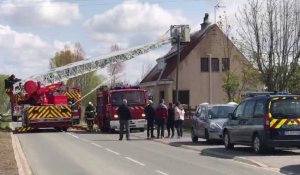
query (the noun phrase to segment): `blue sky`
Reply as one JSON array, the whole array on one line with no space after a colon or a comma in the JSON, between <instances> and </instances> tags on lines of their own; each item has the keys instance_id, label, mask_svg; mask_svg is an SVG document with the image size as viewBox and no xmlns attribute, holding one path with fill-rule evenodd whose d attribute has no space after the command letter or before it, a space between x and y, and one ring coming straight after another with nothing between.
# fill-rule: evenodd
<instances>
[{"instance_id":1,"label":"blue sky","mask_svg":"<svg viewBox=\"0 0 300 175\"><path fill-rule=\"evenodd\" d=\"M9 0L0 0L0 63L2 67L0 71L1 74L10 74L14 73L17 77L24 78L47 71L50 58L66 44L72 45L76 42L80 42L84 49L87 57L95 57L110 52L110 45L117 44L122 49L150 42L156 39L169 29L169 26L173 24L190 24L192 31L199 30L205 13L210 13L210 22L214 22L214 6L218 3L227 7L217 10L217 16L225 11L230 19L234 22L234 15L237 11L237 8L243 4L246 0L128 0L126 1L116 0ZM155 65L155 60L166 53L169 47L165 47L160 49L138 57L126 62L124 73L122 79L128 82L133 83L142 78L142 72L151 65ZM100 74L106 74L106 70L100 70Z\"/></svg>"}]
</instances>

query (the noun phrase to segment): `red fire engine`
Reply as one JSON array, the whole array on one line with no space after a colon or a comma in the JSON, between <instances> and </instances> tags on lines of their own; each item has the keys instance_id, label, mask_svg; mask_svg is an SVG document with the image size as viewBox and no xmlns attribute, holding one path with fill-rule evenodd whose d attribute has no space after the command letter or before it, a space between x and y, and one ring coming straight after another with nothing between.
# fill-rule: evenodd
<instances>
[{"instance_id":1,"label":"red fire engine","mask_svg":"<svg viewBox=\"0 0 300 175\"><path fill-rule=\"evenodd\" d=\"M118 107L122 105L122 100L127 98L128 107L130 108L132 116L132 120L130 120L130 129L138 129L143 132L147 123L145 119L144 108L146 107L147 99L147 95L146 91L137 87L119 87L108 89L106 85L97 89L97 120L100 128L104 130L111 131L118 130L120 129L119 122L119 116L117 115L117 111Z\"/></svg>"}]
</instances>

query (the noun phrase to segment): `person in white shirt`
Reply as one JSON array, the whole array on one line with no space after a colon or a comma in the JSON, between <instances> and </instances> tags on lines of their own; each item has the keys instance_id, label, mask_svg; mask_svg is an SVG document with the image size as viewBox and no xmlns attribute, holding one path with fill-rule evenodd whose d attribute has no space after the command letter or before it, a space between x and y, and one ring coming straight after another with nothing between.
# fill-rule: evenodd
<instances>
[{"instance_id":1,"label":"person in white shirt","mask_svg":"<svg viewBox=\"0 0 300 175\"><path fill-rule=\"evenodd\" d=\"M185 111L184 111L183 107L180 102L176 102L175 105L175 125L177 132L178 138L182 137L182 126L183 124Z\"/></svg>"}]
</instances>

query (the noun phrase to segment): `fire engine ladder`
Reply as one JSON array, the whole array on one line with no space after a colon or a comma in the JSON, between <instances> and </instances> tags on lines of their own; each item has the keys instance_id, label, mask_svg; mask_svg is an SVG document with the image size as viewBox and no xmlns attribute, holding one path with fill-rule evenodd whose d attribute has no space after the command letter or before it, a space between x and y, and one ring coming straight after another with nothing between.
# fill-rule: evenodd
<instances>
[{"instance_id":1,"label":"fire engine ladder","mask_svg":"<svg viewBox=\"0 0 300 175\"><path fill-rule=\"evenodd\" d=\"M160 40L149 43L135 47L124 50L122 50L108 54L100 56L101 57L92 58L72 63L56 68L52 69L46 73L38 75L32 76L14 85L14 93L24 92L22 88L26 81L31 80L39 82L44 86L50 85L56 83L65 81L71 78L77 77L84 74L95 71L113 63L122 62L129 60L137 56L147 53L171 42L171 38L160 39Z\"/></svg>"},{"instance_id":2,"label":"fire engine ladder","mask_svg":"<svg viewBox=\"0 0 300 175\"><path fill-rule=\"evenodd\" d=\"M56 83L62 82L67 80L71 78L77 77L84 74L95 71L113 63L123 62L131 59L135 57L149 52L162 46L170 43L174 44L174 38L178 37L178 41L183 42L190 42L189 32L190 30L188 25L175 25L171 27L170 32L171 36L166 38L159 39L159 40L142 45L124 50L122 50L98 57L84 60L72 63L67 65L52 69L46 73L30 77L24 80L19 83L14 84L14 95L20 92L24 94L24 83L29 80L32 80L36 82L40 82L43 86L47 86Z\"/></svg>"}]
</instances>

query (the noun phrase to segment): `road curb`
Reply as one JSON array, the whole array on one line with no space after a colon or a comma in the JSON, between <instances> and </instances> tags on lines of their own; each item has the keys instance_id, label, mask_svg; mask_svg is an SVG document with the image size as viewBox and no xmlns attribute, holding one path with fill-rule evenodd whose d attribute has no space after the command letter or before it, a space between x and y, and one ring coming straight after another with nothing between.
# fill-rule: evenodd
<instances>
[{"instance_id":1,"label":"road curb","mask_svg":"<svg viewBox=\"0 0 300 175\"><path fill-rule=\"evenodd\" d=\"M19 175L33 175L33 174L25 156L24 152L23 151L19 140L18 137L11 132L12 145L15 157L17 164ZM10 125L11 129L12 128L11 126L11 122Z\"/></svg>"}]
</instances>

